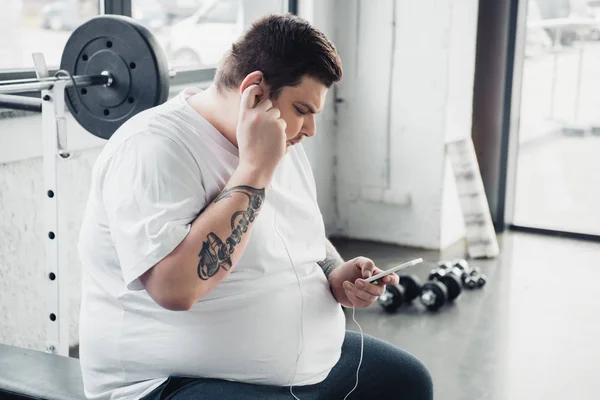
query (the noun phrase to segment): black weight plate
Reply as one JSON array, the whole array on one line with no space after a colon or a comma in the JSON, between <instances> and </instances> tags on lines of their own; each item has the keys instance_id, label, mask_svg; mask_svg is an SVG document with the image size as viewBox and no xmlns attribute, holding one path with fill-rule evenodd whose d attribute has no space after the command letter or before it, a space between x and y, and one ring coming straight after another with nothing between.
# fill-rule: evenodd
<instances>
[{"instance_id":1,"label":"black weight plate","mask_svg":"<svg viewBox=\"0 0 600 400\"><path fill-rule=\"evenodd\" d=\"M405 301L410 302L416 298L419 294L421 289L421 285L420 281L417 276L413 275L399 275L399 283L405 290Z\"/></svg>"},{"instance_id":2,"label":"black weight plate","mask_svg":"<svg viewBox=\"0 0 600 400\"><path fill-rule=\"evenodd\" d=\"M398 285L392 286L386 286L386 295L391 297L391 302L388 297L387 301L383 301L381 297L378 299L378 303L383 307L385 311L390 312L395 312L404 302L404 292L405 294L404 288Z\"/></svg>"},{"instance_id":3,"label":"black weight plate","mask_svg":"<svg viewBox=\"0 0 600 400\"><path fill-rule=\"evenodd\" d=\"M438 280L446 273L445 270L437 268L438 269L432 269L429 274L428 277L428 279L429 281L434 280Z\"/></svg>"},{"instance_id":4,"label":"black weight plate","mask_svg":"<svg viewBox=\"0 0 600 400\"><path fill-rule=\"evenodd\" d=\"M445 304L448 298L448 294L447 289L445 285L438 281L428 281L422 286L421 297L425 291L431 291L435 296L435 300L433 304L425 304L426 308L431 311L436 311Z\"/></svg>"},{"instance_id":5,"label":"black weight plate","mask_svg":"<svg viewBox=\"0 0 600 400\"><path fill-rule=\"evenodd\" d=\"M461 282L459 278L453 274L447 274L440 278L440 282L446 286L448 293L448 300L451 301L455 300L462 292L462 287Z\"/></svg>"},{"instance_id":6,"label":"black weight plate","mask_svg":"<svg viewBox=\"0 0 600 400\"><path fill-rule=\"evenodd\" d=\"M105 15L92 18L74 31L67 42L61 60L61 68L75 75L97 75L105 71L109 72L113 79L111 86L101 86L69 88L66 93L66 103L71 113L81 126L96 136L107 139L127 120L142 111L165 102L168 96L169 86L169 76L167 60L163 51L152 33L128 16Z\"/></svg>"}]
</instances>

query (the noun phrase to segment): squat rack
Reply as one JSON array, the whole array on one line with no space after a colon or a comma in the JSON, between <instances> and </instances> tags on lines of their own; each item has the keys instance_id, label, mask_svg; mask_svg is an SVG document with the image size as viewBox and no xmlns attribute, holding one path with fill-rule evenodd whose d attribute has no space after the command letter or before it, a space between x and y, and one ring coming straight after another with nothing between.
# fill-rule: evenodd
<instances>
[{"instance_id":1,"label":"squat rack","mask_svg":"<svg viewBox=\"0 0 600 400\"><path fill-rule=\"evenodd\" d=\"M45 250L46 276L48 284L48 301L46 305L46 352L68 356L69 345L68 294L60 292L59 288L68 286L67 275L61 266L59 247L60 231L58 221L59 199L58 163L71 157L65 149L66 135L65 89L73 84L72 80L54 78L50 78L43 54L34 52L33 57L37 79L0 82L0 106L9 108L40 112L42 116L43 164L45 191L45 198L43 203L45 234ZM88 86L95 85L110 85L110 76L77 78L76 83ZM21 93L41 91L41 98L8 95L7 93Z\"/></svg>"}]
</instances>

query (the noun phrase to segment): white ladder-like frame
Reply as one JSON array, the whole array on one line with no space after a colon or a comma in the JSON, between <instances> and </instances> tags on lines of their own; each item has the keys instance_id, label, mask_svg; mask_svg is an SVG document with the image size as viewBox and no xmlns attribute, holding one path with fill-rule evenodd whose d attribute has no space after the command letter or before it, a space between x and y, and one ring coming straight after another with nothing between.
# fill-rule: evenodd
<instances>
[{"instance_id":1,"label":"white ladder-like frame","mask_svg":"<svg viewBox=\"0 0 600 400\"><path fill-rule=\"evenodd\" d=\"M59 225L59 195L60 191L58 170L59 162L69 158L69 154L63 150L61 144L66 138L65 89L67 81L57 81L50 90L42 90L42 128L44 185L45 189L44 199L45 242L46 277L48 281L48 302L46 306L47 314L46 330L47 334L46 343L46 351L50 353L65 356L69 356L69 325L68 280L67 269L62 265L59 247L61 236ZM43 54L37 53L33 55L37 78L39 79L49 76Z\"/></svg>"}]
</instances>

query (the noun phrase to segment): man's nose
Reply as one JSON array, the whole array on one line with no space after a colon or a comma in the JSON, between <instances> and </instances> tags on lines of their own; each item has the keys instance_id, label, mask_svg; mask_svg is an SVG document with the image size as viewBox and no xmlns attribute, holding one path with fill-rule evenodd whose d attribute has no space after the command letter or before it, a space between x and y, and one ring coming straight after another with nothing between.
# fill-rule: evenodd
<instances>
[{"instance_id":1,"label":"man's nose","mask_svg":"<svg viewBox=\"0 0 600 400\"><path fill-rule=\"evenodd\" d=\"M302 133L303 133L307 135L305 136L312 137L316 135L316 119L314 114L310 114L305 120L304 127L303 125Z\"/></svg>"}]
</instances>

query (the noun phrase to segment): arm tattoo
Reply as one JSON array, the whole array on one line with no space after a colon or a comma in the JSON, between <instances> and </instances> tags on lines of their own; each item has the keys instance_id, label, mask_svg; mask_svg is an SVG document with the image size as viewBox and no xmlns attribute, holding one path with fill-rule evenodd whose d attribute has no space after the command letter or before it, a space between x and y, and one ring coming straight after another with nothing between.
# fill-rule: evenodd
<instances>
[{"instance_id":1,"label":"arm tattoo","mask_svg":"<svg viewBox=\"0 0 600 400\"><path fill-rule=\"evenodd\" d=\"M344 261L331 242L326 238L326 256L325 260L318 262L319 266L320 266L327 277L329 277L330 273L336 268L344 263Z\"/></svg>"},{"instance_id":2,"label":"arm tattoo","mask_svg":"<svg viewBox=\"0 0 600 400\"><path fill-rule=\"evenodd\" d=\"M227 271L232 267L231 256L235 249L236 245L240 243L243 234L247 232L249 224L253 222L257 216L259 211L262 206L265 195L265 189L256 189L249 186L237 186L224 191L213 201L216 203L226 198L231 198L233 193L241 193L249 197L249 204L246 210L235 212L231 219L232 234L224 242L213 232L209 233L205 241L199 254L198 275L203 280L207 280L216 274L222 268Z\"/></svg>"}]
</instances>

